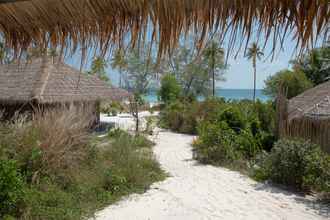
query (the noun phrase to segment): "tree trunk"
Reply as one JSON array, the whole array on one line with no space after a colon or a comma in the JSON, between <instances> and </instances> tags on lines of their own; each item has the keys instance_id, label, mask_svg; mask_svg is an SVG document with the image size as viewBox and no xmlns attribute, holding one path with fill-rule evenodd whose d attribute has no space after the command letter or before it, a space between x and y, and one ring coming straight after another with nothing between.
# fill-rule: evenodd
<instances>
[{"instance_id":1,"label":"tree trunk","mask_svg":"<svg viewBox=\"0 0 330 220\"><path fill-rule=\"evenodd\" d=\"M119 70L119 88L122 88L122 71L120 67Z\"/></svg>"},{"instance_id":2,"label":"tree trunk","mask_svg":"<svg viewBox=\"0 0 330 220\"><path fill-rule=\"evenodd\" d=\"M253 98L253 102L257 101L256 100L256 76L257 78L256 74L257 75L256 71L257 73L256 64L256 59L255 57L253 61L254 75L254 85Z\"/></svg>"},{"instance_id":3,"label":"tree trunk","mask_svg":"<svg viewBox=\"0 0 330 220\"><path fill-rule=\"evenodd\" d=\"M135 132L137 136L139 133L139 115L138 108L135 110L137 110L136 113L136 125Z\"/></svg>"},{"instance_id":4,"label":"tree trunk","mask_svg":"<svg viewBox=\"0 0 330 220\"><path fill-rule=\"evenodd\" d=\"M216 54L213 54L212 59L212 72L213 82L212 89L213 97L215 97L215 59L214 55Z\"/></svg>"}]
</instances>

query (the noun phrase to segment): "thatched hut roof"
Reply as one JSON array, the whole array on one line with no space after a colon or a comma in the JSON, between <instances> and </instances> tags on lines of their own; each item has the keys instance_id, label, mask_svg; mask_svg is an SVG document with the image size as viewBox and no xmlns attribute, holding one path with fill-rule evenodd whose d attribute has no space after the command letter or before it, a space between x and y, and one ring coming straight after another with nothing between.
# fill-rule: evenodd
<instances>
[{"instance_id":1,"label":"thatched hut roof","mask_svg":"<svg viewBox=\"0 0 330 220\"><path fill-rule=\"evenodd\" d=\"M310 89L299 95L289 100L288 113L288 119L291 120L291 119L303 116L307 116L319 118L330 118L330 81L329 81Z\"/></svg>"},{"instance_id":2,"label":"thatched hut roof","mask_svg":"<svg viewBox=\"0 0 330 220\"><path fill-rule=\"evenodd\" d=\"M319 37L327 38L330 18L330 7L329 0L1 0L0 5L0 32L5 39L8 46L14 49L17 54L34 44L39 47L51 46L65 48L72 52L79 48L85 49L91 46L104 53L111 46L115 45L119 46L130 38L132 45L139 39L139 35L148 35L150 29L154 40L159 40L159 54L165 54L175 47L182 33L187 33L190 29L197 32L200 40L206 39L207 35L216 29L220 29L221 40L227 36L231 45L247 45L253 33L264 34L266 39L275 44L281 44L286 36L290 33L294 36L299 48L306 48L314 44Z\"/></svg>"},{"instance_id":3,"label":"thatched hut roof","mask_svg":"<svg viewBox=\"0 0 330 220\"><path fill-rule=\"evenodd\" d=\"M39 103L57 103L78 102L104 100L120 100L129 96L127 91L116 88L111 88L97 77L84 74L58 60L58 58L39 58L26 62L14 63L0 66L0 104L17 103L26 103L31 101L35 101Z\"/></svg>"}]
</instances>

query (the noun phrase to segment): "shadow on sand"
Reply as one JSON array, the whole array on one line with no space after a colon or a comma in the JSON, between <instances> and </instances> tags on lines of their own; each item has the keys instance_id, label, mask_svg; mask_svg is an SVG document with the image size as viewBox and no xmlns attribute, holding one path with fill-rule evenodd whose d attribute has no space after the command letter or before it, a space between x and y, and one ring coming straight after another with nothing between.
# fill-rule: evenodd
<instances>
[{"instance_id":1,"label":"shadow on sand","mask_svg":"<svg viewBox=\"0 0 330 220\"><path fill-rule=\"evenodd\" d=\"M294 191L294 189L285 187L281 185L276 184L264 183L258 183L254 188L258 191L265 191L274 194L283 194L287 196L293 197L294 200L298 203L302 204L306 206L306 210L312 210L319 215L323 217L330 218L330 203L325 201L319 200L315 197L306 195L300 192Z\"/></svg>"}]
</instances>

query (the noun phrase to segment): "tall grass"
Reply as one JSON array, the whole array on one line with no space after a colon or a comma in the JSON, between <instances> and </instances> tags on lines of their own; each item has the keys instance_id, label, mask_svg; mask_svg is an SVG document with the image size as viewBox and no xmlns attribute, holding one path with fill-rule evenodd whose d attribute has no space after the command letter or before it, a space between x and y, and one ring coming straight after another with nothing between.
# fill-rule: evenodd
<instances>
[{"instance_id":1,"label":"tall grass","mask_svg":"<svg viewBox=\"0 0 330 220\"><path fill-rule=\"evenodd\" d=\"M80 219L89 217L98 209L117 200L126 194L146 191L151 183L162 179L164 175L154 158L151 150L152 144L144 137L134 137L122 132L102 140L103 145L99 147L99 142L90 134L89 129L93 119L88 111L82 112L76 108L64 110L60 109L33 114L32 121L24 117L17 117L13 122L0 123L0 164L3 169L0 173L0 186L8 186L7 182L24 181L16 184L21 188L14 191L9 187L3 187L6 191L2 194L4 199L13 193L17 193L14 200L9 201L11 208L4 207L2 213L0 208L0 219L7 215L22 219ZM12 179L3 178L5 174Z\"/></svg>"}]
</instances>

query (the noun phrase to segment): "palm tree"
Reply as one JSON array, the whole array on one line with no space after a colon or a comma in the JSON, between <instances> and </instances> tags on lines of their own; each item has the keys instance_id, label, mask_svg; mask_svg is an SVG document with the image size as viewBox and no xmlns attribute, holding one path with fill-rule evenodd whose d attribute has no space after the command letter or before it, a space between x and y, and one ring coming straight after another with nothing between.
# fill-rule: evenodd
<instances>
[{"instance_id":1,"label":"palm tree","mask_svg":"<svg viewBox=\"0 0 330 220\"><path fill-rule=\"evenodd\" d=\"M252 61L252 65L254 70L254 87L253 100L255 103L256 97L256 86L257 68L257 60L260 60L264 54L261 50L256 42L253 42L250 48L248 48L247 58Z\"/></svg>"},{"instance_id":2,"label":"palm tree","mask_svg":"<svg viewBox=\"0 0 330 220\"><path fill-rule=\"evenodd\" d=\"M91 66L91 70L87 72L89 74L98 76L99 78L100 79L104 81L109 83L110 85L110 80L106 73L106 69L108 65L106 60L104 58L100 57L96 57L93 61Z\"/></svg>"},{"instance_id":3,"label":"palm tree","mask_svg":"<svg viewBox=\"0 0 330 220\"><path fill-rule=\"evenodd\" d=\"M114 69L118 69L119 71L119 87L122 87L122 81L123 75L122 77L123 71L127 66L127 62L125 58L124 53L122 49L118 49L115 53L113 60L112 58L111 67Z\"/></svg>"},{"instance_id":4,"label":"palm tree","mask_svg":"<svg viewBox=\"0 0 330 220\"><path fill-rule=\"evenodd\" d=\"M221 48L217 42L213 41L211 41L208 47L205 49L204 54L209 70L210 77L211 75L212 77L212 92L213 98L215 95L215 87L216 77L220 78L220 71L225 68L224 61L224 52L223 48ZM224 79L219 78L222 80Z\"/></svg>"}]
</instances>

